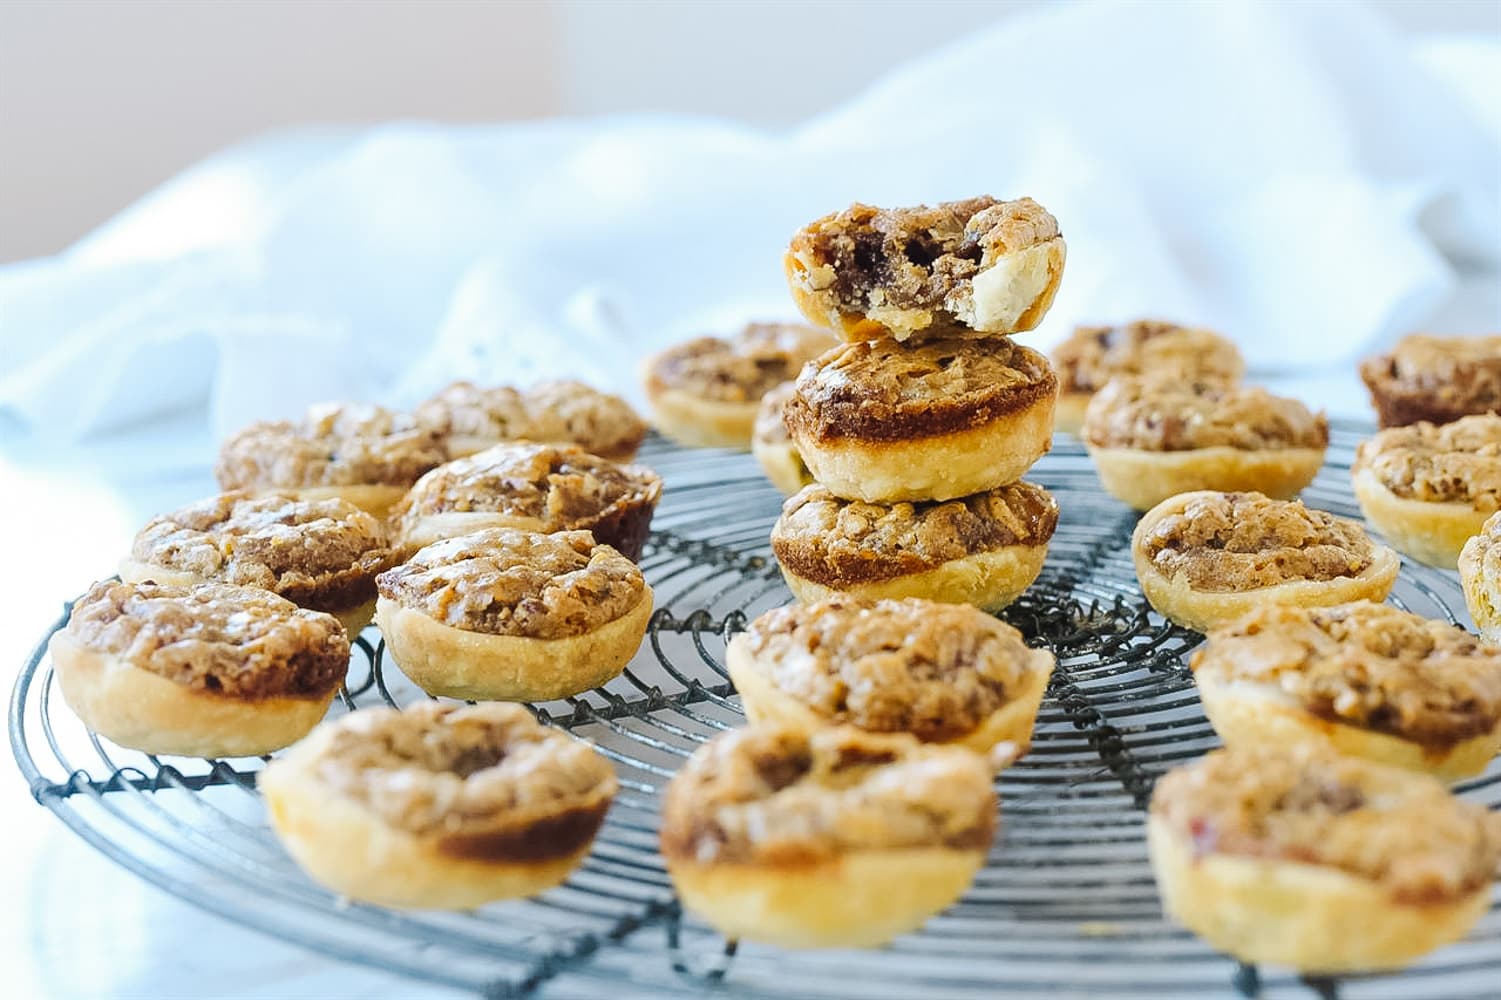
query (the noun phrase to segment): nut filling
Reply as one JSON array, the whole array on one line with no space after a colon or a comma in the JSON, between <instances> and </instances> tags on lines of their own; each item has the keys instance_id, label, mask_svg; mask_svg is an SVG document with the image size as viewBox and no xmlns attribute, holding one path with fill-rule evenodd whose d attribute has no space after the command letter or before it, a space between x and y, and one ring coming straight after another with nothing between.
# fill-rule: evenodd
<instances>
[{"instance_id":1,"label":"nut filling","mask_svg":"<svg viewBox=\"0 0 1501 1000\"><path fill-rule=\"evenodd\" d=\"M230 493L207 499L151 520L135 538L130 557L138 562L187 573L202 579L270 590L302 606L320 610L341 610L375 598L375 575L393 562L382 525L373 516L340 499L305 501L276 495L254 498L244 493Z\"/></svg>"},{"instance_id":2,"label":"nut filling","mask_svg":"<svg viewBox=\"0 0 1501 1000\"><path fill-rule=\"evenodd\" d=\"M1384 430L1358 447L1352 472L1368 470L1394 495L1419 501L1471 503L1477 511L1501 510L1501 415L1472 415L1445 425L1422 423Z\"/></svg>"},{"instance_id":3,"label":"nut filling","mask_svg":"<svg viewBox=\"0 0 1501 1000\"><path fill-rule=\"evenodd\" d=\"M826 718L878 732L910 732L925 741L941 741L965 736L1011 699L1030 674L1050 669L1050 654L1027 648L1019 631L972 607L897 600L870 601L840 595L814 605L781 607L756 618L746 633L749 651L764 668L771 683Z\"/></svg>"},{"instance_id":4,"label":"nut filling","mask_svg":"<svg viewBox=\"0 0 1501 1000\"><path fill-rule=\"evenodd\" d=\"M1367 358L1359 370L1379 409L1383 426L1407 425L1424 419L1441 424L1467 415L1488 412L1501 413L1501 334L1477 337L1413 335L1402 339L1389 354Z\"/></svg>"},{"instance_id":5,"label":"nut filling","mask_svg":"<svg viewBox=\"0 0 1501 1000\"><path fill-rule=\"evenodd\" d=\"M1493 730L1501 719L1501 650L1486 646L1464 630L1383 605L1360 602L1329 608L1308 609L1284 605L1267 606L1211 635L1210 644L1195 655L1194 668L1210 661L1231 680L1240 679L1275 685L1319 717L1390 734L1440 749Z\"/></svg>"},{"instance_id":6,"label":"nut filling","mask_svg":"<svg viewBox=\"0 0 1501 1000\"><path fill-rule=\"evenodd\" d=\"M1261 747L1214 751L1195 764L1173 770L1157 783L1150 811L1191 844L1199 856L1218 854L1289 861L1335 868L1380 884L1396 902L1419 905L1447 902L1490 884L1501 856L1501 821L1480 806L1457 799L1433 778L1322 752Z\"/></svg>"},{"instance_id":7,"label":"nut filling","mask_svg":"<svg viewBox=\"0 0 1501 1000\"><path fill-rule=\"evenodd\" d=\"M349 666L349 642L337 619L318 612L306 611L268 591L213 582L183 587L106 581L95 584L74 606L66 631L88 650L124 659L131 665L197 691L249 700L272 697L322 698L341 683Z\"/></svg>"},{"instance_id":8,"label":"nut filling","mask_svg":"<svg viewBox=\"0 0 1501 1000\"><path fill-rule=\"evenodd\" d=\"M633 562L609 546L597 545L589 531L577 531L542 534L511 529L490 529L436 542L418 551L409 561L378 576L380 596L421 612L443 624L473 632L543 639L575 637L623 616L639 604L646 590L643 575Z\"/></svg>"},{"instance_id":9,"label":"nut filling","mask_svg":"<svg viewBox=\"0 0 1501 1000\"><path fill-rule=\"evenodd\" d=\"M1143 551L1155 568L1170 580L1182 573L1193 588L1202 591L1241 592L1299 580L1325 581L1359 575L1374 562L1375 547L1358 523L1305 507L1301 501L1277 501L1256 493L1220 493L1192 499L1181 512L1167 515L1143 536Z\"/></svg>"},{"instance_id":10,"label":"nut filling","mask_svg":"<svg viewBox=\"0 0 1501 1000\"><path fill-rule=\"evenodd\" d=\"M750 324L734 338L700 337L674 346L657 356L648 373L649 387L656 391L678 389L700 398L733 403L756 402L768 391L795 378L804 364L830 348L835 341L826 331L794 324Z\"/></svg>"},{"instance_id":11,"label":"nut filling","mask_svg":"<svg viewBox=\"0 0 1501 1000\"><path fill-rule=\"evenodd\" d=\"M805 368L783 413L792 432L821 441L849 438L892 441L931 436L972 429L1031 406L1055 393L1057 382L1045 356L1004 338L972 339L957 337L938 337L904 345L889 339L843 345L819 357Z\"/></svg>"},{"instance_id":12,"label":"nut filling","mask_svg":"<svg viewBox=\"0 0 1501 1000\"><path fill-rule=\"evenodd\" d=\"M1115 376L1148 374L1208 382L1237 383L1245 365L1233 343L1210 331L1160 321L1142 320L1119 326L1081 326L1054 351L1055 368L1064 391L1092 393Z\"/></svg>"},{"instance_id":13,"label":"nut filling","mask_svg":"<svg viewBox=\"0 0 1501 1000\"><path fill-rule=\"evenodd\" d=\"M835 588L927 571L947 562L1013 545L1046 545L1057 527L1058 505L1047 491L1027 482L1019 482L953 501L881 504L840 499L819 484L807 487L787 501L770 537L777 560L796 575Z\"/></svg>"},{"instance_id":14,"label":"nut filling","mask_svg":"<svg viewBox=\"0 0 1501 1000\"><path fill-rule=\"evenodd\" d=\"M421 702L403 711L382 708L356 712L335 726L318 763L318 774L336 793L361 804L391 826L419 836L436 836L438 848L448 855L486 860L540 861L567 856L590 843L616 791L617 779L607 762L585 744L537 723L521 706L496 704L468 706Z\"/></svg>"},{"instance_id":15,"label":"nut filling","mask_svg":"<svg viewBox=\"0 0 1501 1000\"><path fill-rule=\"evenodd\" d=\"M440 439L430 430L418 428L410 417L374 406L324 404L310 408L301 423L283 421L255 423L224 441L216 467L216 476L224 490L261 490L302 487L370 485L406 486L448 458Z\"/></svg>"},{"instance_id":16,"label":"nut filling","mask_svg":"<svg viewBox=\"0 0 1501 1000\"><path fill-rule=\"evenodd\" d=\"M662 850L666 856L700 863L727 862L797 865L825 861L851 850L932 847L983 850L993 839L996 822L992 777L981 757L963 749L920 744L909 737L878 736L845 726L820 731L810 736L777 726L756 726L725 734L696 752L671 783L663 811Z\"/></svg>"},{"instance_id":17,"label":"nut filling","mask_svg":"<svg viewBox=\"0 0 1501 1000\"><path fill-rule=\"evenodd\" d=\"M1275 396L1258 387L1237 387L1209 381L1175 381L1155 375L1143 377L1124 376L1112 379L1091 399L1082 432L1085 442L1096 447L1168 452L1217 447L1251 450L1290 448L1324 449L1328 443L1328 423L1324 413L1313 413L1298 400Z\"/></svg>"},{"instance_id":18,"label":"nut filling","mask_svg":"<svg viewBox=\"0 0 1501 1000\"><path fill-rule=\"evenodd\" d=\"M418 424L444 437L464 437L492 443L522 439L552 443L575 443L594 455L623 460L634 454L646 432L646 426L623 398L598 391L580 381L562 380L539 383L521 391L509 386L482 388L465 381L455 382L416 408L414 415Z\"/></svg>"}]
</instances>

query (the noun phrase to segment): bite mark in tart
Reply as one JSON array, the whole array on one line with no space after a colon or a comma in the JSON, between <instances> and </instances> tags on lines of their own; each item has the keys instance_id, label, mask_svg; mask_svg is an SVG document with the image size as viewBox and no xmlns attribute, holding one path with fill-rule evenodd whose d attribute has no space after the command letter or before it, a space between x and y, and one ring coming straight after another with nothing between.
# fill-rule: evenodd
<instances>
[{"instance_id":1,"label":"bite mark in tart","mask_svg":"<svg viewBox=\"0 0 1501 1000\"><path fill-rule=\"evenodd\" d=\"M789 381L766 393L760 404L755 422L751 450L768 478L782 493L790 495L811 484L813 479L791 439L783 419L783 408L794 392L794 383Z\"/></svg>"},{"instance_id":2,"label":"bite mark in tart","mask_svg":"<svg viewBox=\"0 0 1501 1000\"><path fill-rule=\"evenodd\" d=\"M633 458L648 428L625 400L574 380L542 381L522 390L509 386L484 388L463 380L452 383L416 407L413 414L417 424L441 436L452 459L466 457L505 441L523 440L562 445L573 444L609 460L625 462Z\"/></svg>"},{"instance_id":3,"label":"bite mark in tart","mask_svg":"<svg viewBox=\"0 0 1501 1000\"><path fill-rule=\"evenodd\" d=\"M1487 519L1480 532L1465 543L1458 561L1458 567L1468 609L1482 637L1493 644L1501 645L1501 510Z\"/></svg>"},{"instance_id":4,"label":"bite mark in tart","mask_svg":"<svg viewBox=\"0 0 1501 1000\"><path fill-rule=\"evenodd\" d=\"M1416 334L1402 338L1389 353L1368 358L1360 365L1360 375L1369 390L1382 428L1404 426L1422 421L1438 424L1450 422L1471 414L1501 413L1501 335L1469 336L1439 336Z\"/></svg>"}]
</instances>

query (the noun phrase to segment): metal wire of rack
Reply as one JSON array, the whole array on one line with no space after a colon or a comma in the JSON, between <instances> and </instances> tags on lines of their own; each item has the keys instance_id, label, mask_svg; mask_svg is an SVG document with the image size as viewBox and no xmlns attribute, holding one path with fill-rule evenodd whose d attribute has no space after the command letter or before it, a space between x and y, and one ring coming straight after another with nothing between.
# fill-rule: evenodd
<instances>
[{"instance_id":1,"label":"metal wire of rack","mask_svg":"<svg viewBox=\"0 0 1501 1000\"><path fill-rule=\"evenodd\" d=\"M1184 658L1200 638L1147 610L1136 585L1128 547L1135 514L1100 492L1083 449L1063 438L1028 477L1056 493L1063 514L1042 577L1004 616L1059 658L1029 754L1001 777L1002 830L985 867L964 899L919 930L876 952L792 952L727 942L679 908L655 846L659 794L676 767L701 742L744 721L723 664L724 644L748 619L789 599L766 542L781 501L747 455L681 450L652 437L642 455L668 482L642 565L659 601L644 645L624 675L599 690L533 708L541 719L595 745L617 765L622 791L585 865L561 887L540 897L457 914L397 912L340 900L303 877L270 833L254 782L265 759L203 760L160 758L118 748L87 733L57 697L43 639L18 676L8 714L12 748L35 797L85 840L132 872L220 916L334 956L491 997L590 995L901 998L1060 995L1113 997L1310 996L1358 998L1495 997L1501 977L1501 910L1495 902L1471 936L1400 975L1307 980L1288 972L1238 966L1163 918L1143 843L1144 809L1157 776L1217 745L1200 708ZM389 664L373 630L360 639L336 712L427 697ZM1464 608L1455 576L1405 561L1392 602L1429 616L1461 622ZM1313 506L1356 517L1347 471L1361 428L1336 425L1326 467L1304 497ZM1501 809L1501 764L1456 791Z\"/></svg>"}]
</instances>

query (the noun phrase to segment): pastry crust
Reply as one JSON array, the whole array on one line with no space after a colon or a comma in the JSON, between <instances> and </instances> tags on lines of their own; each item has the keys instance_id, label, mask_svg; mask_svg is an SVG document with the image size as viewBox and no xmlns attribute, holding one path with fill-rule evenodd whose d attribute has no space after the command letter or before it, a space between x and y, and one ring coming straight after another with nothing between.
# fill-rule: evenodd
<instances>
[{"instance_id":1,"label":"pastry crust","mask_svg":"<svg viewBox=\"0 0 1501 1000\"><path fill-rule=\"evenodd\" d=\"M890 336L900 341L917 332L961 328L980 333L1006 334L1034 329L1053 302L1062 275L1066 253L1056 219L1029 197L1007 202L985 196L928 207L880 209L858 203L807 225L794 236L783 263L794 300L807 318L852 342Z\"/></svg>"},{"instance_id":2,"label":"pastry crust","mask_svg":"<svg viewBox=\"0 0 1501 1000\"><path fill-rule=\"evenodd\" d=\"M1192 667L1206 714L1227 746L1320 744L1343 754L1432 774L1450 781L1480 774L1501 747L1501 649L1486 648L1463 630L1382 605L1360 602L1328 608L1310 609L1268 604L1210 633L1208 642L1193 656Z\"/></svg>"},{"instance_id":3,"label":"pastry crust","mask_svg":"<svg viewBox=\"0 0 1501 1000\"><path fill-rule=\"evenodd\" d=\"M1136 510L1146 510L1180 494L1195 491L1258 492L1277 499L1291 499L1313 481L1324 462L1325 449L1285 448L1253 452L1226 447L1212 447L1185 451L1159 452L1086 446L1104 490Z\"/></svg>"},{"instance_id":4,"label":"pastry crust","mask_svg":"<svg viewBox=\"0 0 1501 1000\"><path fill-rule=\"evenodd\" d=\"M470 909L495 900L535 895L562 882L587 854L619 785L609 765L586 745L537 724L522 708L498 705L464 706L423 704L404 711L367 709L326 725L260 773L258 785L266 799L274 831L301 867L313 878L343 896L391 907L423 909Z\"/></svg>"},{"instance_id":5,"label":"pastry crust","mask_svg":"<svg viewBox=\"0 0 1501 1000\"><path fill-rule=\"evenodd\" d=\"M784 725L762 724L723 734L694 754L669 784L663 810L661 850L673 883L685 905L728 936L800 948L875 946L916 927L960 896L982 864L996 825L996 802L989 771L979 756L958 748L923 745L906 735L875 735L844 726L808 733Z\"/></svg>"},{"instance_id":6,"label":"pastry crust","mask_svg":"<svg viewBox=\"0 0 1501 1000\"><path fill-rule=\"evenodd\" d=\"M1458 561L1458 567L1468 609L1482 637L1493 644L1501 646L1501 511L1487 519L1480 532L1465 543Z\"/></svg>"},{"instance_id":7,"label":"pastry crust","mask_svg":"<svg viewBox=\"0 0 1501 1000\"><path fill-rule=\"evenodd\" d=\"M1132 552L1139 584L1151 607L1175 623L1204 632L1269 603L1286 603L1304 607L1327 606L1365 599L1383 601L1394 583L1401 563L1391 550L1370 542L1353 522L1303 507L1300 502L1281 502L1254 494L1227 494L1199 490L1169 498L1143 515L1132 535ZM1221 583L1195 582L1190 567L1164 571L1150 551L1154 534L1175 524L1212 516L1223 529L1214 544L1206 547L1206 566L1218 561L1229 575ZM1318 558L1306 577L1274 572L1289 553L1300 560ZM1286 529L1268 518L1282 520L1293 519ZM1230 517L1220 516L1226 503L1233 507ZM1256 576L1246 576L1248 567L1256 567Z\"/></svg>"},{"instance_id":8,"label":"pastry crust","mask_svg":"<svg viewBox=\"0 0 1501 1000\"><path fill-rule=\"evenodd\" d=\"M789 381L766 393L759 406L753 430L751 450L770 481L784 494L790 495L811 484L813 479L791 439L782 416L784 405L794 392L794 383Z\"/></svg>"},{"instance_id":9,"label":"pastry crust","mask_svg":"<svg viewBox=\"0 0 1501 1000\"><path fill-rule=\"evenodd\" d=\"M1360 375L1369 390L1382 428L1397 427L1424 421L1441 425L1472 414L1501 413L1501 335L1467 336L1439 336L1415 334L1402 338L1389 353L1368 358L1360 365Z\"/></svg>"},{"instance_id":10,"label":"pastry crust","mask_svg":"<svg viewBox=\"0 0 1501 1000\"><path fill-rule=\"evenodd\" d=\"M788 431L814 478L839 496L876 502L954 498L980 492L1017 480L1051 447L1056 381L1043 355L1002 338L979 340L943 336L904 346L891 340L845 345L807 365L783 411Z\"/></svg>"},{"instance_id":11,"label":"pastry crust","mask_svg":"<svg viewBox=\"0 0 1501 1000\"><path fill-rule=\"evenodd\" d=\"M419 426L430 429L442 437L452 458L466 457L504 441L527 440L553 444L576 444L588 452L621 463L633 458L648 428L625 400L574 380L542 381L522 390L509 386L482 388L464 380L452 383L416 407L413 414Z\"/></svg>"}]
</instances>

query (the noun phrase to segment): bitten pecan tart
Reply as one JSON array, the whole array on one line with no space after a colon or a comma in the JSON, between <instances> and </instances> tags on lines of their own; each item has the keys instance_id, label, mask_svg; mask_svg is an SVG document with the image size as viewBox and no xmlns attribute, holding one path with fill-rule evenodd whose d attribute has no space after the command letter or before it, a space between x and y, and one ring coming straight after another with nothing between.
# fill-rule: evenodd
<instances>
[{"instance_id":1,"label":"bitten pecan tart","mask_svg":"<svg viewBox=\"0 0 1501 1000\"><path fill-rule=\"evenodd\" d=\"M1479 533L1467 541L1458 560L1458 567L1468 608L1482 636L1494 644L1501 645L1501 510L1487 518Z\"/></svg>"},{"instance_id":2,"label":"bitten pecan tart","mask_svg":"<svg viewBox=\"0 0 1501 1000\"><path fill-rule=\"evenodd\" d=\"M1141 511L1178 494L1196 490L1256 491L1280 499L1291 498L1312 481L1322 465L1328 442L1328 420L1292 398L1277 397L1258 387L1239 387L1217 382L1176 381L1155 376L1118 376L1097 393L1087 407L1082 436L1105 491Z\"/></svg>"},{"instance_id":3,"label":"bitten pecan tart","mask_svg":"<svg viewBox=\"0 0 1501 1000\"><path fill-rule=\"evenodd\" d=\"M1400 562L1394 552L1371 541L1357 522L1305 507L1300 501L1278 501L1260 494L1199 491L1172 497L1142 516L1133 534L1132 549L1139 585L1152 607L1171 621L1202 632L1268 603L1283 602L1306 607L1334 605L1361 599L1383 600L1395 582Z\"/></svg>"},{"instance_id":4,"label":"bitten pecan tart","mask_svg":"<svg viewBox=\"0 0 1501 1000\"><path fill-rule=\"evenodd\" d=\"M625 400L574 380L542 381L522 390L509 386L484 388L463 380L452 383L415 408L414 417L419 426L432 430L444 440L450 457L464 458L501 442L521 440L552 444L576 444L588 452L615 461L628 461L633 458L648 428Z\"/></svg>"},{"instance_id":5,"label":"bitten pecan tart","mask_svg":"<svg viewBox=\"0 0 1501 1000\"><path fill-rule=\"evenodd\" d=\"M798 324L752 323L730 339L706 336L679 343L645 360L642 376L656 426L664 434L687 446L750 449L759 402L767 392L795 378L804 364L835 344L826 332Z\"/></svg>"},{"instance_id":6,"label":"bitten pecan tart","mask_svg":"<svg viewBox=\"0 0 1501 1000\"><path fill-rule=\"evenodd\" d=\"M506 527L539 532L589 530L600 544L609 544L631 559L639 559L662 488L661 478L642 465L619 465L571 446L516 442L497 445L468 458L452 461L423 476L391 513L396 544L406 550L486 528Z\"/></svg>"},{"instance_id":7,"label":"bitten pecan tart","mask_svg":"<svg viewBox=\"0 0 1501 1000\"><path fill-rule=\"evenodd\" d=\"M1234 343L1213 331L1154 320L1140 320L1120 325L1078 326L1051 354L1060 387L1057 408L1057 428L1077 435L1081 430L1089 401L1111 378L1124 375L1149 375L1191 382L1238 384L1244 371L1244 362Z\"/></svg>"},{"instance_id":8,"label":"bitten pecan tart","mask_svg":"<svg viewBox=\"0 0 1501 1000\"><path fill-rule=\"evenodd\" d=\"M339 497L379 517L388 511L420 476L449 458L442 441L433 431L418 427L410 416L371 405L329 403L312 406L300 422L276 421L255 423L228 438L222 445L215 471L222 490L259 494L280 493L310 500Z\"/></svg>"},{"instance_id":9,"label":"bitten pecan tart","mask_svg":"<svg viewBox=\"0 0 1501 1000\"><path fill-rule=\"evenodd\" d=\"M798 378L783 413L792 440L816 480L838 496L875 502L956 498L1016 481L1050 448L1057 382L1044 355L1004 338L933 337L900 345L891 339L842 345L811 362Z\"/></svg>"},{"instance_id":10,"label":"bitten pecan tart","mask_svg":"<svg viewBox=\"0 0 1501 1000\"><path fill-rule=\"evenodd\" d=\"M841 595L814 604L785 607L766 612L729 643L726 663L751 722L774 721L809 730L843 723L876 733L906 732L926 742L955 744L982 753L1008 743L1005 765L1029 748L1035 718L1055 661L1049 652L1027 648L1018 630L970 606L937 604L916 598L872 601Z\"/></svg>"},{"instance_id":11,"label":"bitten pecan tart","mask_svg":"<svg viewBox=\"0 0 1501 1000\"><path fill-rule=\"evenodd\" d=\"M67 626L53 635L48 648L63 698L90 730L122 746L150 753L210 757L261 755L284 747L303 737L322 718L349 669L350 645L341 623L329 614L305 610L266 590L219 583L200 583L189 586L105 581L96 584L74 604Z\"/></svg>"},{"instance_id":12,"label":"bitten pecan tart","mask_svg":"<svg viewBox=\"0 0 1501 1000\"><path fill-rule=\"evenodd\" d=\"M783 419L784 406L795 390L794 383L786 382L765 394L759 407L754 427L751 450L770 481L785 494L792 494L813 482L812 476L792 441Z\"/></svg>"},{"instance_id":13,"label":"bitten pecan tart","mask_svg":"<svg viewBox=\"0 0 1501 1000\"><path fill-rule=\"evenodd\" d=\"M1365 518L1401 552L1429 564L1454 570L1464 544L1481 530L1485 520L1501 508L1501 414L1471 415L1441 426L1425 422L1381 431L1358 447L1352 470L1354 490Z\"/></svg>"},{"instance_id":14,"label":"bitten pecan tart","mask_svg":"<svg viewBox=\"0 0 1501 1000\"><path fill-rule=\"evenodd\" d=\"M1186 927L1241 961L1275 963L1315 974L1397 969L1438 947L1463 937L1489 906L1491 885L1501 853L1501 821L1481 806L1457 799L1435 778L1305 745L1287 748L1262 744L1214 751L1195 763L1175 769L1156 783L1147 824L1150 853L1165 909Z\"/></svg>"},{"instance_id":15,"label":"bitten pecan tart","mask_svg":"<svg viewBox=\"0 0 1501 1000\"><path fill-rule=\"evenodd\" d=\"M783 260L793 298L808 319L852 342L889 336L901 341L917 332L961 328L978 333L1001 334L1033 330L1051 305L1063 273L1066 249L1056 219L1030 197L1006 202L986 196L932 206L885 209L859 204L817 220L796 233Z\"/></svg>"},{"instance_id":16,"label":"bitten pecan tart","mask_svg":"<svg viewBox=\"0 0 1501 1000\"><path fill-rule=\"evenodd\" d=\"M961 748L923 744L907 735L876 735L846 726L810 732L777 724L759 724L723 734L699 749L669 782L662 813L661 852L682 903L727 936L797 948L876 946L916 927L959 897L982 865L997 825L997 804L990 771L980 756Z\"/></svg>"},{"instance_id":17,"label":"bitten pecan tart","mask_svg":"<svg viewBox=\"0 0 1501 1000\"><path fill-rule=\"evenodd\" d=\"M991 612L1012 603L1040 574L1058 518L1057 504L1047 491L1024 480L956 500L878 504L839 498L822 485L809 486L788 500L771 532L771 545L791 591L807 603L841 592L868 598L920 597L947 603L970 604Z\"/></svg>"},{"instance_id":18,"label":"bitten pecan tart","mask_svg":"<svg viewBox=\"0 0 1501 1000\"><path fill-rule=\"evenodd\" d=\"M1448 337L1416 334L1401 339L1390 352L1366 359L1360 366L1361 376L1369 390L1382 428L1402 426L1424 421L1441 425L1471 414L1501 413L1501 335Z\"/></svg>"},{"instance_id":19,"label":"bitten pecan tart","mask_svg":"<svg viewBox=\"0 0 1501 1000\"><path fill-rule=\"evenodd\" d=\"M1304 608L1286 604L1267 604L1209 633L1208 642L1194 655L1192 666L1206 714L1228 746L1319 744L1343 753L1455 780L1481 773L1501 746L1501 648L1486 646L1463 629L1383 605L1363 601L1324 608Z\"/></svg>"},{"instance_id":20,"label":"bitten pecan tart","mask_svg":"<svg viewBox=\"0 0 1501 1000\"><path fill-rule=\"evenodd\" d=\"M274 830L291 855L311 877L345 897L398 908L469 909L496 900L535 895L562 882L585 858L619 785L610 765L588 745L540 724L521 706L491 704L466 706L428 702L400 710L381 708L361 710L319 727L308 739L266 767L258 777Z\"/></svg>"},{"instance_id":21,"label":"bitten pecan tart","mask_svg":"<svg viewBox=\"0 0 1501 1000\"><path fill-rule=\"evenodd\" d=\"M213 581L267 589L303 607L334 614L353 638L369 623L375 604L375 576L395 561L380 520L343 499L304 500L277 494L254 496L243 492L217 495L152 519L139 533L120 569L121 579L181 585Z\"/></svg>"}]
</instances>

